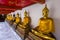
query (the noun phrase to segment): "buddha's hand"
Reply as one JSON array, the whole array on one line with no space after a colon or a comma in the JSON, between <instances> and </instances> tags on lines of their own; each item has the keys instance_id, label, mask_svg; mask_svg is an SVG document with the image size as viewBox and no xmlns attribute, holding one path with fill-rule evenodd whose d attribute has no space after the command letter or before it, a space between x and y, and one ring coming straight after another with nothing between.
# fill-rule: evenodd
<instances>
[{"instance_id":1,"label":"buddha's hand","mask_svg":"<svg viewBox=\"0 0 60 40\"><path fill-rule=\"evenodd\" d=\"M26 28L24 25L20 24L19 25L20 27L24 29Z\"/></svg>"},{"instance_id":2,"label":"buddha's hand","mask_svg":"<svg viewBox=\"0 0 60 40\"><path fill-rule=\"evenodd\" d=\"M56 40L53 38L43 34L42 32L38 32L33 29L32 28L32 33L33 33L38 36L44 38L48 40Z\"/></svg>"}]
</instances>

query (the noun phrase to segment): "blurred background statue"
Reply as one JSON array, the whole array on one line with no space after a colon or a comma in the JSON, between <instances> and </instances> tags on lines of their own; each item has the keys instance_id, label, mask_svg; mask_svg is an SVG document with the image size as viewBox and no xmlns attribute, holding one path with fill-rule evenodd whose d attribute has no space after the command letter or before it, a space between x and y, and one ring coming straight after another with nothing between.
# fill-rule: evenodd
<instances>
[{"instance_id":1,"label":"blurred background statue","mask_svg":"<svg viewBox=\"0 0 60 40\"><path fill-rule=\"evenodd\" d=\"M31 22L30 16L29 16L27 11L25 9L24 16L22 23L22 26L20 23L19 25L23 30L24 28L24 35L23 33L24 37L23 40L25 40L29 34L29 33L31 30L30 22Z\"/></svg>"},{"instance_id":2,"label":"blurred background statue","mask_svg":"<svg viewBox=\"0 0 60 40\"><path fill-rule=\"evenodd\" d=\"M14 23L16 26L17 29L18 24L21 23L22 20L21 19L20 15L17 13L15 18L14 19L15 22Z\"/></svg>"}]
</instances>

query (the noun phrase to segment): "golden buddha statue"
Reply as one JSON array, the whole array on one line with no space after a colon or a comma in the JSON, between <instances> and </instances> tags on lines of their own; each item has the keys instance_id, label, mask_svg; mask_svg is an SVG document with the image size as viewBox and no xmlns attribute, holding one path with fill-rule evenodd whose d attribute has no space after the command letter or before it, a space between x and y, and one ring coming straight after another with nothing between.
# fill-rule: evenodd
<instances>
[{"instance_id":1,"label":"golden buddha statue","mask_svg":"<svg viewBox=\"0 0 60 40\"><path fill-rule=\"evenodd\" d=\"M30 18L27 13L26 10L24 14L23 24L25 25L29 24L31 20L30 19Z\"/></svg>"},{"instance_id":2,"label":"golden buddha statue","mask_svg":"<svg viewBox=\"0 0 60 40\"><path fill-rule=\"evenodd\" d=\"M9 20L12 21L13 19L12 14L10 14Z\"/></svg>"},{"instance_id":3,"label":"golden buddha statue","mask_svg":"<svg viewBox=\"0 0 60 40\"><path fill-rule=\"evenodd\" d=\"M15 18L14 19L14 23L13 24L15 25L15 29L17 29L17 26L22 23L21 22L22 20L21 21L21 17L18 16L21 16L17 13Z\"/></svg>"},{"instance_id":4,"label":"golden buddha statue","mask_svg":"<svg viewBox=\"0 0 60 40\"><path fill-rule=\"evenodd\" d=\"M21 16L20 18L18 12L16 15L14 24L19 24L21 21Z\"/></svg>"},{"instance_id":5,"label":"golden buddha statue","mask_svg":"<svg viewBox=\"0 0 60 40\"><path fill-rule=\"evenodd\" d=\"M8 14L10 15L7 15L6 20L10 21L13 20L12 14Z\"/></svg>"},{"instance_id":6,"label":"golden buddha statue","mask_svg":"<svg viewBox=\"0 0 60 40\"><path fill-rule=\"evenodd\" d=\"M7 15L5 19L5 20L9 20L10 15Z\"/></svg>"},{"instance_id":7,"label":"golden buddha statue","mask_svg":"<svg viewBox=\"0 0 60 40\"><path fill-rule=\"evenodd\" d=\"M31 20L27 12L25 10L24 15L24 16L22 24L23 25L22 28L26 28L25 24L26 25L29 25Z\"/></svg>"},{"instance_id":8,"label":"golden buddha statue","mask_svg":"<svg viewBox=\"0 0 60 40\"><path fill-rule=\"evenodd\" d=\"M23 30L24 28L24 33L25 31L24 36L24 40L26 39L29 34L28 34L30 30L31 32L30 22L31 20L27 12L25 10L24 15L24 17L22 22L22 26L21 24L19 25Z\"/></svg>"},{"instance_id":9,"label":"golden buddha statue","mask_svg":"<svg viewBox=\"0 0 60 40\"><path fill-rule=\"evenodd\" d=\"M55 40L55 38L52 33L53 31L54 33L54 24L53 19L48 17L49 8L48 10L47 5L45 5L45 7L42 12L43 13L43 17L39 19L39 21L38 26L34 29L32 29L32 32L36 35L40 37L45 38L47 40Z\"/></svg>"}]
</instances>

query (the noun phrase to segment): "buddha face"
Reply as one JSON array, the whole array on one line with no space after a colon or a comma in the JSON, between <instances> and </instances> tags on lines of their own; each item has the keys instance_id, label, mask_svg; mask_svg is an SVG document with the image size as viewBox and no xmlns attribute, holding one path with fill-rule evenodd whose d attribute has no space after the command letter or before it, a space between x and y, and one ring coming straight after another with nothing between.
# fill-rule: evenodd
<instances>
[{"instance_id":1,"label":"buddha face","mask_svg":"<svg viewBox=\"0 0 60 40\"><path fill-rule=\"evenodd\" d=\"M12 14L9 15L12 17Z\"/></svg>"},{"instance_id":2,"label":"buddha face","mask_svg":"<svg viewBox=\"0 0 60 40\"><path fill-rule=\"evenodd\" d=\"M24 15L26 18L27 14L27 13L25 13Z\"/></svg>"},{"instance_id":3,"label":"buddha face","mask_svg":"<svg viewBox=\"0 0 60 40\"><path fill-rule=\"evenodd\" d=\"M16 14L16 17L19 17L19 14Z\"/></svg>"},{"instance_id":4,"label":"buddha face","mask_svg":"<svg viewBox=\"0 0 60 40\"><path fill-rule=\"evenodd\" d=\"M43 17L48 17L48 11L46 10L44 11L43 12Z\"/></svg>"}]
</instances>

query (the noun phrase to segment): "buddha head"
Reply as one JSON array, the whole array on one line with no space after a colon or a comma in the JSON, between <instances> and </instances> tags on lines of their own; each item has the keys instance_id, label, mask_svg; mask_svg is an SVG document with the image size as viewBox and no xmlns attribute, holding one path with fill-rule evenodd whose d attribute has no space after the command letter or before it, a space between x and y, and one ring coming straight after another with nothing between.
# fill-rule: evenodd
<instances>
[{"instance_id":1,"label":"buddha head","mask_svg":"<svg viewBox=\"0 0 60 40\"><path fill-rule=\"evenodd\" d=\"M10 14L10 17L12 17L12 14Z\"/></svg>"},{"instance_id":2,"label":"buddha head","mask_svg":"<svg viewBox=\"0 0 60 40\"><path fill-rule=\"evenodd\" d=\"M5 16L8 17L9 17L9 15Z\"/></svg>"},{"instance_id":3,"label":"buddha head","mask_svg":"<svg viewBox=\"0 0 60 40\"><path fill-rule=\"evenodd\" d=\"M9 18L10 16L11 15L7 15L6 18Z\"/></svg>"},{"instance_id":4,"label":"buddha head","mask_svg":"<svg viewBox=\"0 0 60 40\"><path fill-rule=\"evenodd\" d=\"M46 4L44 9L42 10L43 16L44 17L48 17L49 8L48 10L47 5L48 4Z\"/></svg>"},{"instance_id":5,"label":"buddha head","mask_svg":"<svg viewBox=\"0 0 60 40\"><path fill-rule=\"evenodd\" d=\"M26 10L25 9L24 16L27 17L28 15L28 14Z\"/></svg>"},{"instance_id":6,"label":"buddha head","mask_svg":"<svg viewBox=\"0 0 60 40\"><path fill-rule=\"evenodd\" d=\"M17 12L16 17L19 17L19 13L18 14Z\"/></svg>"}]
</instances>

